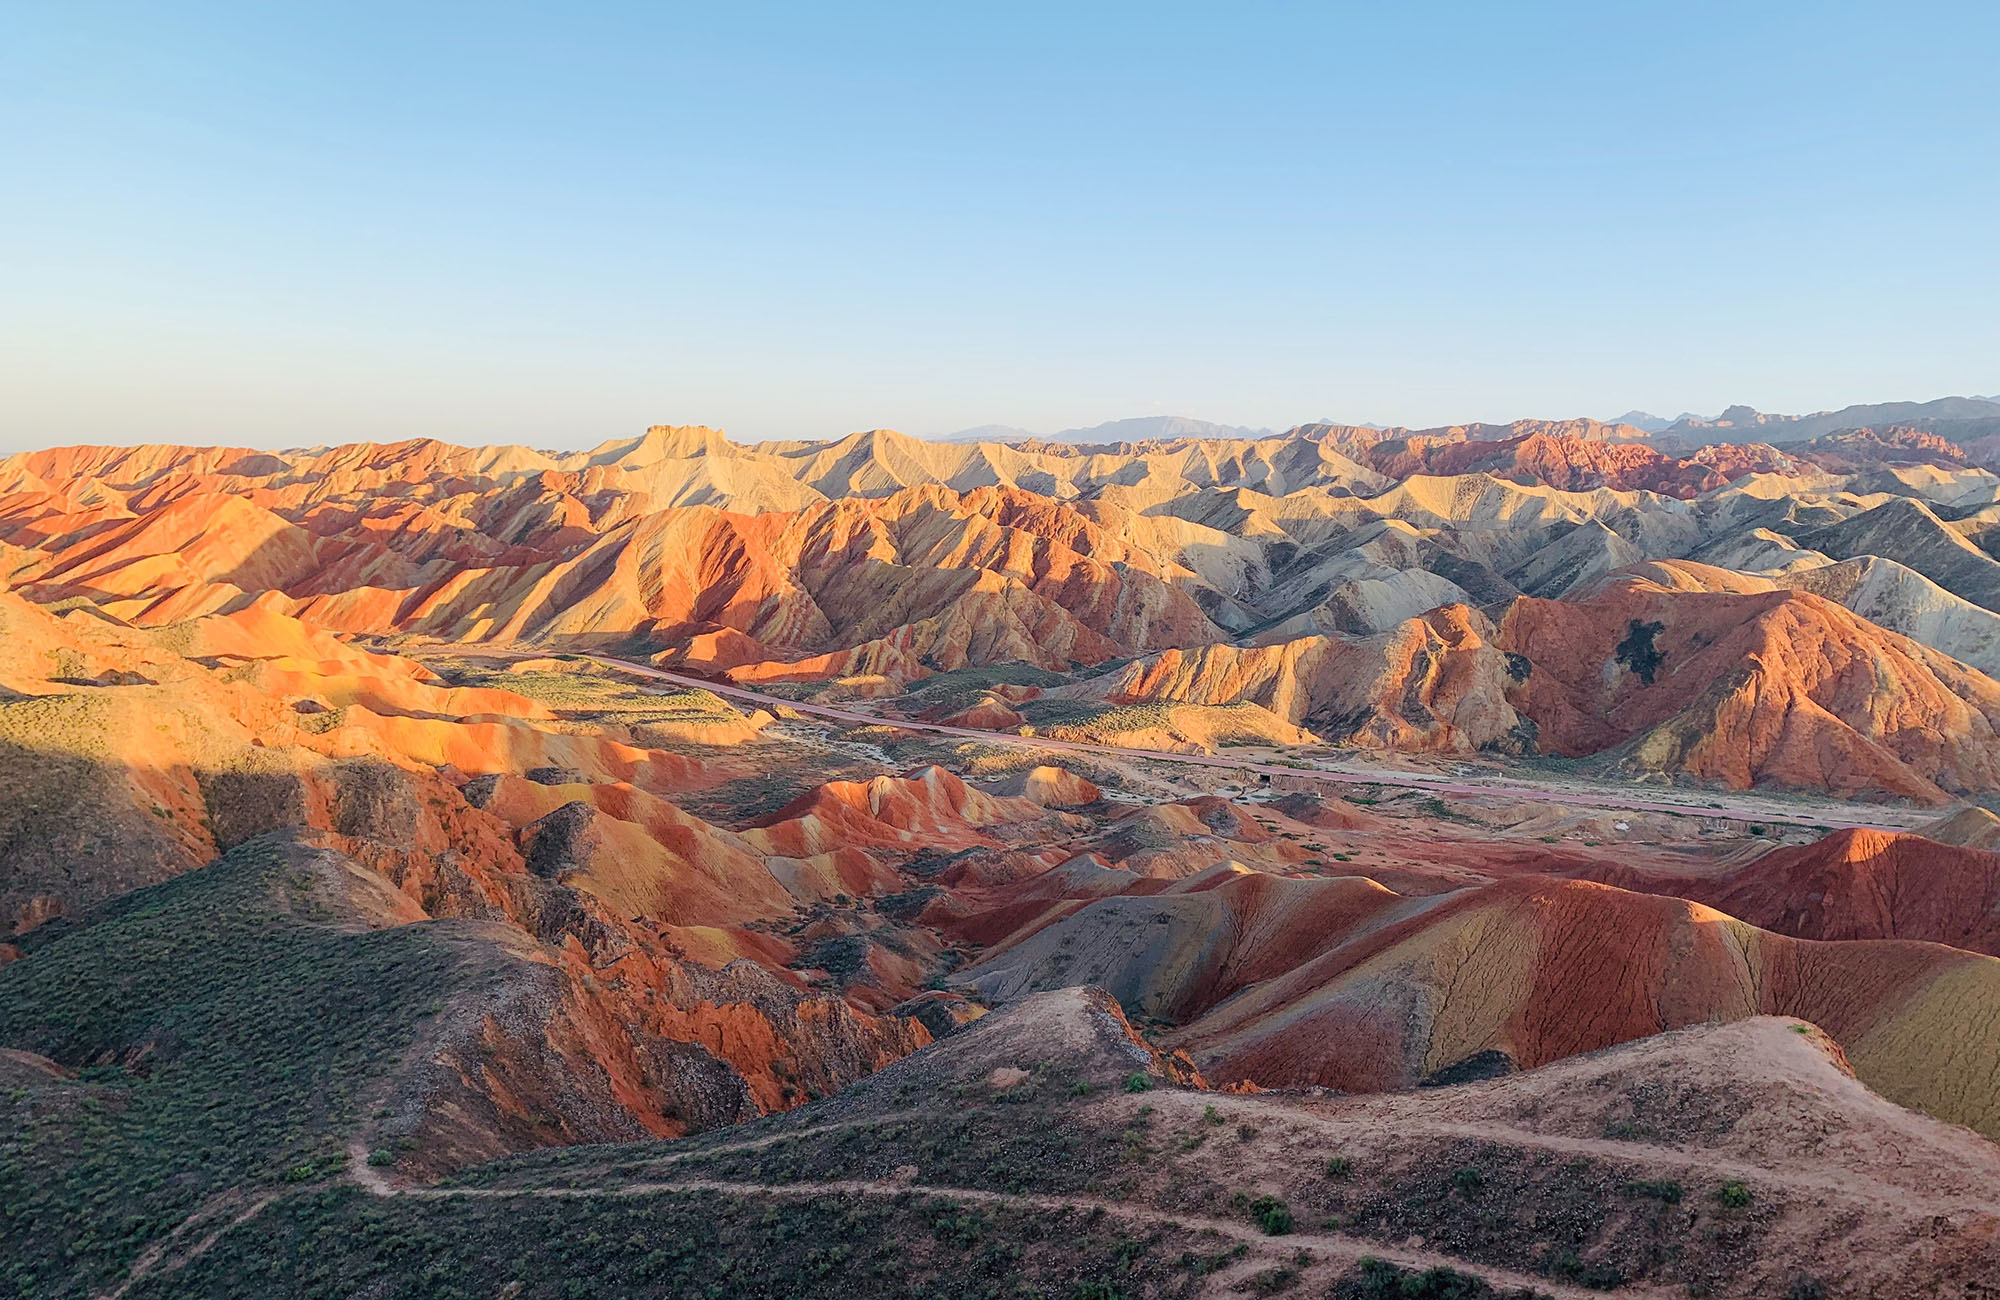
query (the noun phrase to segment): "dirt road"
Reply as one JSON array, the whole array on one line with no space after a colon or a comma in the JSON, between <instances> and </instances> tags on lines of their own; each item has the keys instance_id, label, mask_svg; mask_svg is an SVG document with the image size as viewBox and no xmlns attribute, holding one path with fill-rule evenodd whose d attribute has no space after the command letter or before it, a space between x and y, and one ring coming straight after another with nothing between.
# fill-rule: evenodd
<instances>
[{"instance_id":1,"label":"dirt road","mask_svg":"<svg viewBox=\"0 0 2000 1300\"><path fill-rule=\"evenodd\" d=\"M1301 1256L1310 1260L1300 1272L1301 1284L1318 1278L1326 1284L1370 1256L1414 1271L1442 1267L1480 1276L1497 1289L1525 1289L1555 1300L1593 1300L1602 1293L1429 1250L1386 1245L1335 1233L1306 1231L1274 1237L1243 1221L1161 1211L1141 1204L1074 1196L1005 1193L976 1189L919 1185L913 1182L853 1180L773 1184L693 1179L617 1184L586 1188L488 1189L414 1188L386 1194L436 1200L457 1197L504 1198L575 1198L702 1194L789 1200L823 1197L924 1197L953 1203L1045 1211L1101 1212L1124 1221L1198 1233L1244 1247L1244 1254L1232 1265L1208 1277L1204 1292L1218 1296L1242 1294L1246 1280L1264 1270L1287 1265L1298 1270ZM1642 1285L1626 1285L1618 1295L1643 1300L1663 1300L1681 1293Z\"/></svg>"}]
</instances>

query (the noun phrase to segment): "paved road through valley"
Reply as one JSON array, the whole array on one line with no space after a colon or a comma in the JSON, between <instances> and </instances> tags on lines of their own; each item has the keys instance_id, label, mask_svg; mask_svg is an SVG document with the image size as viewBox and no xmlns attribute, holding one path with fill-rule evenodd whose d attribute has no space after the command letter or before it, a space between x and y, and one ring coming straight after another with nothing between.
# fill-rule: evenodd
<instances>
[{"instance_id":1,"label":"paved road through valley","mask_svg":"<svg viewBox=\"0 0 2000 1300\"><path fill-rule=\"evenodd\" d=\"M791 701L736 685L727 685L617 658L596 655L586 657L604 667L690 689L699 689L773 711L784 707L806 715L857 725L881 726L970 739L986 743L1192 765L1263 777L1284 777L1347 785L1392 786L1460 796L1501 796L1617 811L1663 813L1834 829L1863 828L1895 831L1912 829L1936 815L1928 810L1901 810L1832 802L1811 813L1756 805L1753 796L1719 794L1712 798L1735 798L1736 807L1716 808L1697 803L1639 799L1621 790L1568 790L1537 786L1506 778L1475 782L1411 772L1296 767L1227 756L1177 753L982 730L878 715L855 709Z\"/></svg>"}]
</instances>

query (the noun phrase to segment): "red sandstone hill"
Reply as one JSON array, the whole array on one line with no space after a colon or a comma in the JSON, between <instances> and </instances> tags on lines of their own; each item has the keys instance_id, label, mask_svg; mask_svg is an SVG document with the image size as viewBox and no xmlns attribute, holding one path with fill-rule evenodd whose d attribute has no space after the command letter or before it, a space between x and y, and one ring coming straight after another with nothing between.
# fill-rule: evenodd
<instances>
[{"instance_id":1,"label":"red sandstone hill","mask_svg":"<svg viewBox=\"0 0 2000 1300\"><path fill-rule=\"evenodd\" d=\"M162 627L259 602L339 634L612 649L747 682L831 683L873 696L955 668L1021 663L1060 673L1129 659L1114 672L1051 693L1110 703L1255 703L1292 727L1375 747L1458 753L1485 750L1598 756L1637 772L1931 801L1996 783L1995 685L1930 649L1799 591L1675 592L1601 577L1645 555L1680 556L1720 539L1754 558L1810 567L1806 546L1891 551L1911 523L1965 571L1993 563L1919 499L1832 493L1780 510L1766 481L1683 502L1722 473L1603 427L1521 424L1350 439L1405 483L1329 458L1327 435L1240 442L1197 440L1087 454L925 444L880 431L832 442L739 447L710 430L664 430L568 456L420 441L278 453L153 447L57 449L0 462L0 569L19 592L44 605L78 601L133 626ZM942 716L995 726L1032 725L1028 710L974 699ZM1906 626L1955 647L1965 638L1935 619ZM1588 593L1561 600L1510 597L1521 591ZM1345 619L1375 634L1321 633Z\"/></svg>"},{"instance_id":2,"label":"red sandstone hill","mask_svg":"<svg viewBox=\"0 0 2000 1300\"><path fill-rule=\"evenodd\" d=\"M386 930L474 955L475 990L378 1078L400 1108L351 1134L394 1145L404 1177L531 1145L691 1134L835 1094L984 1012L952 979L1004 1003L1046 988L1102 984L1196 1055L1215 1080L1393 1090L1562 1061L1674 1027L1781 1013L1815 1021L1715 1036L1769 1054L1772 1034L1811 1036L1818 1096L1841 1052L1887 1096L1999 1133L2000 855L1908 837L1853 832L1741 862L1757 839L1710 820L1601 816L1407 795L1363 812L1273 782L1271 803L1214 796L1223 776L1094 754L1091 780L979 742L742 714L705 691L659 693L556 650L599 648L714 672L878 695L939 678L904 702L962 722L1165 735L1156 701L1233 706L1254 720L1225 734L1263 744L1307 744L1300 722L1348 743L1451 754L1543 751L1648 775L1929 800L1995 785L2000 686L1938 652L1755 573L1680 584L1606 574L1718 544L1734 558L1821 572L1813 546L1886 551L1908 532L1970 573L1990 482L1935 463L1843 481L1750 447L1679 462L1609 427L1486 426L1412 437L1185 440L1113 451L933 447L879 431L833 442L739 447L708 430L659 430L573 455L412 442L292 452L80 447L0 460L0 942L10 988L42 982L47 1026L68 1023L46 954L82 944L131 891L268 875L278 905L367 941ZM1030 1088L1067 1086L1034 1055L997 1063ZM189 927L185 963L209 963L230 933ZM1114 1047L1148 1069L1166 1060L1121 1030ZM1795 479L1702 488L1739 467ZM1983 843L1992 828L1964 815L1939 832ZM37 1072L115 1098L125 1087Z\"/></svg>"},{"instance_id":3,"label":"red sandstone hill","mask_svg":"<svg viewBox=\"0 0 2000 1300\"><path fill-rule=\"evenodd\" d=\"M1708 464L1671 457L1641 443L1589 440L1534 433L1501 441L1451 441L1419 437L1378 444L1369 450L1368 463L1379 472L1398 480L1418 473L1444 476L1482 472L1514 482L1537 483L1571 492L1602 488L1650 491L1677 497L1691 497L1726 484L1729 478Z\"/></svg>"},{"instance_id":4,"label":"red sandstone hill","mask_svg":"<svg viewBox=\"0 0 2000 1300\"><path fill-rule=\"evenodd\" d=\"M1942 843L1914 834L1852 828L1839 831L1815 843L1776 849L1723 877L1698 879L1625 871L1590 870L1589 877L1633 889L1700 901L1773 932L1808 939L1904 939L1928 941L2000 957L2000 853Z\"/></svg>"},{"instance_id":5,"label":"red sandstone hill","mask_svg":"<svg viewBox=\"0 0 2000 1300\"><path fill-rule=\"evenodd\" d=\"M1633 575L1571 600L1516 599L1496 630L1474 610L1448 605L1372 638L1314 636L1267 646L1210 645L1140 660L1069 692L1117 703L1172 701L1219 704L1247 701L1327 735L1401 749L1533 751L1568 756L1604 755L1630 771L1683 774L1740 788L1762 785L1941 802L1951 795L2000 785L2000 682L1815 595L1791 589L1744 592L1677 590Z\"/></svg>"},{"instance_id":6,"label":"red sandstone hill","mask_svg":"<svg viewBox=\"0 0 2000 1300\"><path fill-rule=\"evenodd\" d=\"M321 877L340 910L357 909L371 929L452 920L522 997L498 1012L489 1051L439 1064L466 1077L426 1115L423 1139L491 1154L514 1145L686 1132L797 1104L834 1089L929 1040L921 1024L879 1013L914 992L922 973L890 971L850 1000L793 969L802 947L758 928L810 900L901 889L894 853L871 855L864 843L816 857L782 858L669 802L758 769L756 759L697 761L630 743L629 732L559 723L544 704L500 689L450 686L416 661L361 650L259 603L158 629L134 628L80 608L61 616L0 590L0 845L0 933L31 936L56 919L81 926L122 894L273 851ZM956 781L886 781L891 818L922 816L930 790ZM1048 819L1038 803L958 795L959 813ZM763 833L804 838L783 824Z\"/></svg>"},{"instance_id":7,"label":"red sandstone hill","mask_svg":"<svg viewBox=\"0 0 2000 1300\"><path fill-rule=\"evenodd\" d=\"M1520 719L1505 697L1509 662L1493 640L1494 630L1487 618L1462 604L1445 605L1373 637L1313 636L1265 646L1208 645L1194 649L1165 651L1074 688L1076 694L1117 703L1184 701L1203 704L1255 703L1288 722L1310 726L1323 734L1388 748L1449 752L1520 745Z\"/></svg>"},{"instance_id":8,"label":"red sandstone hill","mask_svg":"<svg viewBox=\"0 0 2000 1300\"><path fill-rule=\"evenodd\" d=\"M705 667L700 647L718 636L740 638L725 666L768 665L750 676L819 678L870 673L905 680L936 668L1018 660L1055 668L1219 636L1191 593L1201 585L1190 572L1134 548L1065 506L1018 490L922 488L879 499L824 503L797 514L736 515L704 507L649 513L594 533L578 525L570 542L539 510L511 535L536 544L448 544L433 536L452 516L431 510L337 514L317 506L295 524L270 508L228 493L191 493L133 516L45 537L25 522L3 536L35 548L11 579L39 600L83 596L134 622L158 624L231 606L249 592L281 592L291 612L342 633L409 632L449 638L611 644L641 633L685 648L675 661Z\"/></svg>"},{"instance_id":9,"label":"red sandstone hill","mask_svg":"<svg viewBox=\"0 0 2000 1300\"><path fill-rule=\"evenodd\" d=\"M1536 1066L1686 1025L1766 1014L1794 1015L1822 1026L1844 1046L1862 1080L1893 1099L1993 1134L2000 1124L2000 961L1936 944L1893 940L1809 941L1761 929L1705 905L1585 882L1532 876L1411 900L1359 879L1285 881L1219 868L1165 889L1133 888L1049 914L1005 940L963 977L990 996L1006 998L1073 983L1100 983L1133 1009L1182 1022L1167 1041L1188 1051L1212 1081L1373 1091Z\"/></svg>"},{"instance_id":10,"label":"red sandstone hill","mask_svg":"<svg viewBox=\"0 0 2000 1300\"><path fill-rule=\"evenodd\" d=\"M1737 787L1765 784L1851 793L1874 791L1935 803L1945 795L2000 786L2000 683L1906 637L1891 633L1816 595L1788 590L1749 594L1672 591L1641 578L1615 581L1587 599L1555 601L1521 598L1510 607L1495 642L1525 666L1507 690L1509 704L1535 724L1537 748L1554 754L1585 755L1617 750L1621 764L1638 771L1684 772Z\"/></svg>"},{"instance_id":11,"label":"red sandstone hill","mask_svg":"<svg viewBox=\"0 0 2000 1300\"><path fill-rule=\"evenodd\" d=\"M1890 425L1882 428L1859 428L1822 436L1801 445L1797 453L1830 471L1843 472L1883 465L1929 465L1953 469L1967 464L1967 452L1941 435L1911 427Z\"/></svg>"}]
</instances>

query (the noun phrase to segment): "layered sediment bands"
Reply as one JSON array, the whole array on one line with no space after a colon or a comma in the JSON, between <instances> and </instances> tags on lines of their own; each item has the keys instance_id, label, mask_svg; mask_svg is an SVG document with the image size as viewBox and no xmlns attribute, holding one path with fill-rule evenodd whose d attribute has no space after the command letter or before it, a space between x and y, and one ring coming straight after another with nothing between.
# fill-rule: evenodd
<instances>
[{"instance_id":1,"label":"layered sediment bands","mask_svg":"<svg viewBox=\"0 0 2000 1300\"><path fill-rule=\"evenodd\" d=\"M1765 929L1801 938L1827 940L1898 938L1933 942L2000 957L2000 853L1911 834L1857 829L1840 831L1814 843L1776 849L1725 875L1709 878L1667 877L1632 870L1594 871L1591 877L1628 888L1698 900ZM1975 831L1992 816L1974 809L1951 819L1941 832L1948 834L1954 825Z\"/></svg>"},{"instance_id":2,"label":"layered sediment bands","mask_svg":"<svg viewBox=\"0 0 2000 1300\"><path fill-rule=\"evenodd\" d=\"M1890 1099L1991 1134L2000 1132L2000 961L1935 945L1894 941L1817 943L1775 935L1698 904L1578 882L1528 878L1437 901L1414 917L1358 935L1196 1019L1173 1037L1214 1080L1323 1085L1356 1092L1408 1086L1481 1057L1523 1069L1684 1025L1764 1014L1793 1015L1822 1026L1844 1046L1862 1080Z\"/></svg>"},{"instance_id":3,"label":"layered sediment bands","mask_svg":"<svg viewBox=\"0 0 2000 1300\"><path fill-rule=\"evenodd\" d=\"M1010 1001L1035 991L1078 984L1103 987L1129 1009L1156 1019L1190 1020L1249 986L1278 976L1315 957L1369 919L1403 901L1389 890L1360 878L1295 881L1225 864L1152 892L1123 894L1098 902L1016 940L970 975L971 986L995 1001Z\"/></svg>"},{"instance_id":4,"label":"layered sediment bands","mask_svg":"<svg viewBox=\"0 0 2000 1300\"><path fill-rule=\"evenodd\" d=\"M1530 1068L1686 1025L1777 1013L1813 1021L1846 1048L1863 1080L1893 1100L1994 1135L2000 1125L2000 962L1970 949L1989 947L1997 855L1873 832L1844 832L1819 843L1781 849L1721 877L1676 879L1625 873L1632 889L1533 875L1443 894L1406 898L1363 878L1283 879L1230 862L1181 880L1143 877L1093 858L987 891L973 910L934 919L984 944L990 952L961 979L997 1002L1073 984L1101 985L1137 1014L1179 1025L1165 1041L1189 1052L1211 1082L1281 1087L1310 1084L1363 1093ZM1742 909L1746 921L1697 898Z\"/></svg>"},{"instance_id":5,"label":"layered sediment bands","mask_svg":"<svg viewBox=\"0 0 2000 1300\"><path fill-rule=\"evenodd\" d=\"M1535 725L1538 746L1546 752L1579 756L1617 750L1620 764L1639 771L1681 772L1740 788L1768 784L1849 794L1875 792L1938 803L1948 793L1990 789L2000 783L1999 684L1936 651L1881 628L1820 597L1787 590L1750 594L1674 591L1637 577L1612 583L1588 598L1571 601L1521 599L1509 609L1495 644L1529 666L1506 690L1511 705Z\"/></svg>"},{"instance_id":6,"label":"layered sediment bands","mask_svg":"<svg viewBox=\"0 0 2000 1300\"><path fill-rule=\"evenodd\" d=\"M1507 699L1509 660L1492 642L1493 626L1478 612L1458 605L1443 607L1372 638L1309 637L1268 646L1213 645L1190 651L1168 651L1075 689L1077 693L1123 704L1169 700L1207 704L1256 703L1290 722L1308 725L1326 736L1386 747L1423 751L1456 752L1524 744L1520 718Z\"/></svg>"},{"instance_id":7,"label":"layered sediment bands","mask_svg":"<svg viewBox=\"0 0 2000 1300\"><path fill-rule=\"evenodd\" d=\"M828 1093L929 1040L921 1023L851 1005L789 969L799 950L760 927L807 901L900 888L892 862L843 843L819 860L776 858L671 803L712 779L696 761L559 724L545 704L503 689L452 687L414 661L357 649L262 602L152 631L79 610L60 616L0 591L0 772L10 796L0 814L7 866L0 890L8 934L34 931L59 917L78 926L119 895L212 867L219 854L279 852L335 887L335 910L373 928L450 921L452 942L499 974L507 994L411 1065L423 1080L408 1118L430 1169L528 1144L676 1134L757 1115ZM880 838L927 842L977 821L1044 820L1053 815L1028 799L997 799L940 774L877 784ZM885 1006L911 991L895 984L871 1000Z\"/></svg>"},{"instance_id":8,"label":"layered sediment bands","mask_svg":"<svg viewBox=\"0 0 2000 1300\"><path fill-rule=\"evenodd\" d=\"M1389 478L1402 479L1417 474L1450 475L1481 472L1516 481L1537 483L1569 491L1607 487L1620 490L1641 490L1688 498L1725 485L1729 478L1709 463L1673 458L1640 443L1618 443L1537 433L1496 441L1464 441L1419 437L1380 443L1368 451L1369 465Z\"/></svg>"},{"instance_id":9,"label":"layered sediment bands","mask_svg":"<svg viewBox=\"0 0 2000 1300\"><path fill-rule=\"evenodd\" d=\"M1224 776L1111 753L1072 773L978 739L898 729L916 719L1154 751L1340 744L1445 755L1587 758L1586 772L1933 802L2000 789L2000 686L1976 669L2000 642L1986 602L2000 481L1921 439L1843 437L1818 447L1669 449L1626 427L1578 422L1071 447L925 444L880 430L830 442L737 446L710 429L657 429L572 455L418 442L269 453L219 449L66 449L0 461L0 778L0 910L10 967L108 902L278 835L340 860L384 928L448 925L521 991L424 1056L440 1114L480 1115L462 1151L439 1139L435 1166L524 1143L690 1132L822 1096L978 1013L952 976L1001 1001L1088 982L1169 1023L1219 1080L1389 1089L1532 1065L1698 1020L1783 1012L1820 1022L1888 1094L1992 1131L1992 964L1999 941L1989 827L1967 812L1935 832L1966 847L1857 835L1756 858L1718 821L1410 798L1368 811L1304 797L1272 766L1272 803L1214 798ZM605 657L640 660L871 710L871 716L741 712L713 693L617 680ZM1536 874L1596 875L1635 892Z\"/></svg>"},{"instance_id":10,"label":"layered sediment bands","mask_svg":"<svg viewBox=\"0 0 2000 1300\"><path fill-rule=\"evenodd\" d=\"M679 644L682 661L701 664L699 639L734 633L795 676L888 675L904 681L931 668L1019 659L1057 668L1216 636L1194 593L1226 605L1190 570L1129 545L1073 509L1017 489L983 488L965 493L928 484L875 500L828 501L788 514L746 515L695 505L564 525L576 531L479 555L428 553L420 563L383 543L420 519L377 528L372 517L310 512L306 528L251 498L211 490L177 496L153 509L158 490L132 494L140 513L77 533L49 536L24 523L10 539L42 548L11 576L44 599L82 594L126 620L158 625L237 605L248 592L279 592L288 612L342 633L410 632L451 640L536 640L569 645L611 645L644 635ZM544 536L532 522L515 537Z\"/></svg>"},{"instance_id":11,"label":"layered sediment bands","mask_svg":"<svg viewBox=\"0 0 2000 1300\"><path fill-rule=\"evenodd\" d=\"M1926 697L1907 710L1865 703L1856 738L1839 733L1859 689L1824 684L1854 677L1856 638L1878 659L1879 631L1785 608L1798 661L1757 680L1748 752L1712 753L1708 701L1684 722L1583 727L1574 715L1647 713L1628 700L1545 700L1592 684L1635 617L1604 596L1621 568L1683 565L1668 585L1703 585L1688 556L1756 569L1720 580L1739 596L1763 584L1814 591L1934 649L1990 666L2000 639L1977 603L2000 566L1980 549L2000 483L1930 436L1874 430L1783 453L1752 444L1673 455L1633 428L1584 420L1414 431L1315 426L1263 440L1175 440L1101 448L930 444L878 430L827 443L736 445L711 429L662 428L570 455L416 442L274 453L160 447L62 449L0 461L5 578L41 603L83 600L124 622L163 626L256 603L344 634L607 649L752 682L830 683L876 697L952 669L1022 663L1061 673L1138 659L1080 693L1135 702L1254 703L1294 726L1341 741L1429 751L1528 750L1574 755L1635 746L1620 762L1734 784L1812 785L1919 798L1977 787L1990 741L1970 714ZM383 713L468 716L503 702L327 681L335 700ZM1015 729L1036 719L998 698L945 714L969 725ZM1923 668L1982 715L1977 688L1928 663ZM1529 650L1510 643L1555 620L1565 626ZM1566 597L1564 615L1509 601ZM1924 676L1893 665L1889 695Z\"/></svg>"}]
</instances>

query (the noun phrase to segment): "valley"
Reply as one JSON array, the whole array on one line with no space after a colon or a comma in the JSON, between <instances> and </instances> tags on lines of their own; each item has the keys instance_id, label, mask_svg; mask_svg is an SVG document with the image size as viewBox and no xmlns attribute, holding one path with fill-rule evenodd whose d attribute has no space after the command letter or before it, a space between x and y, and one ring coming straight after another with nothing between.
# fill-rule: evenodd
<instances>
[{"instance_id":1,"label":"valley","mask_svg":"<svg viewBox=\"0 0 2000 1300\"><path fill-rule=\"evenodd\" d=\"M1262 751L1252 746L1237 746L1234 754L1179 753L987 731L927 722L907 711L891 713L794 701L595 655L592 661L611 669L690 690L706 690L730 700L765 708L789 708L812 717L857 726L880 726L1055 753L1077 753L1115 761L1188 766L1265 778L1352 787L1420 789L1458 796L1492 795L1606 809L1719 818L1725 820L1834 828L1915 829L1930 819L1923 813L1848 801L1820 800L1804 794L1783 798L1740 791L1705 791L1679 798L1651 789L1642 794L1585 779L1567 780L1514 772L1502 761L1446 763L1451 771L1427 772L1417 762L1391 768L1343 752L1297 748Z\"/></svg>"},{"instance_id":2,"label":"valley","mask_svg":"<svg viewBox=\"0 0 2000 1300\"><path fill-rule=\"evenodd\" d=\"M736 444L712 429L660 429L577 453L422 442L283 451L162 446L53 449L0 459L0 1163L8 1293L50 1297L649 1294L1182 1296L1987 1295L2000 1261L2000 684L1990 676L2000 477L1942 434L1866 428L1784 444L1686 443L1625 424L1533 421L1419 431L1312 425L1275 436L1095 445L920 442L881 430L825 443Z\"/></svg>"}]
</instances>

